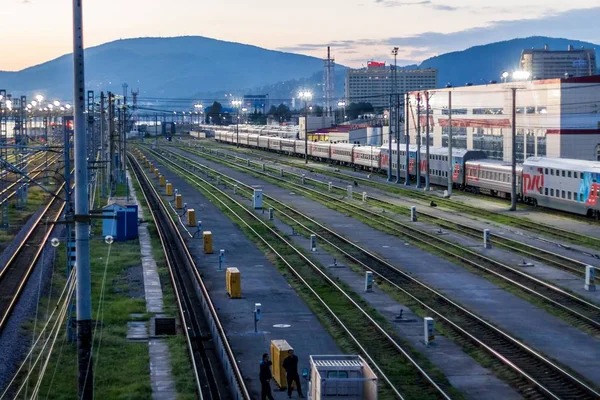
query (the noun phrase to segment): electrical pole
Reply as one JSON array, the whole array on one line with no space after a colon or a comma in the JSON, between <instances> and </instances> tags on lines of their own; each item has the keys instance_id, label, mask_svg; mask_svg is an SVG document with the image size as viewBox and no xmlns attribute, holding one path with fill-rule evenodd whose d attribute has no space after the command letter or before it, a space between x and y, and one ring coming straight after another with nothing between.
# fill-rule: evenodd
<instances>
[{"instance_id":1,"label":"electrical pole","mask_svg":"<svg viewBox=\"0 0 600 400\"><path fill-rule=\"evenodd\" d=\"M417 96L417 143L416 160L415 165L416 163L416 175L417 183L416 188L421 188L420 162L421 136L421 120L420 122L421 110L420 106L421 104L421 96L420 91Z\"/></svg>"},{"instance_id":2,"label":"electrical pole","mask_svg":"<svg viewBox=\"0 0 600 400\"><path fill-rule=\"evenodd\" d=\"M121 100L117 99L116 109L117 113L117 129L116 136L117 156L118 162L116 163L115 182L117 184L121 183L121 179L122 151L122 144L121 139L122 125L121 114L122 116Z\"/></svg>"},{"instance_id":3,"label":"electrical pole","mask_svg":"<svg viewBox=\"0 0 600 400\"><path fill-rule=\"evenodd\" d=\"M387 181L390 182L392 181L393 170L392 167L393 158L392 149L392 131L393 121L392 123L393 115L393 110L392 105L393 101L392 96L390 93L389 110L388 127L389 132L388 139L388 149L389 153L388 162L388 174Z\"/></svg>"},{"instance_id":4,"label":"electrical pole","mask_svg":"<svg viewBox=\"0 0 600 400\"><path fill-rule=\"evenodd\" d=\"M109 170L107 178L108 182L108 188L109 196L112 196L114 193L114 189L113 187L115 170L114 157L115 150L114 135L115 128L114 125L114 95L110 92L108 92L108 107L109 129L109 155L108 153L109 160L108 164Z\"/></svg>"},{"instance_id":5,"label":"electrical pole","mask_svg":"<svg viewBox=\"0 0 600 400\"><path fill-rule=\"evenodd\" d=\"M512 136L511 140L512 144L511 169L511 204L510 211L516 211L517 190L516 185L516 94L517 88L512 88Z\"/></svg>"},{"instance_id":6,"label":"electrical pole","mask_svg":"<svg viewBox=\"0 0 600 400\"><path fill-rule=\"evenodd\" d=\"M101 196L104 197L106 196L106 187L104 178L106 171L106 167L105 163L106 159L105 148L105 110L105 98L103 90L100 95L100 169L100 176Z\"/></svg>"},{"instance_id":7,"label":"electrical pole","mask_svg":"<svg viewBox=\"0 0 600 400\"><path fill-rule=\"evenodd\" d=\"M448 128L448 152L449 150L448 159L448 197L451 197L452 193L453 183L453 165L452 142L452 93L450 90L448 93L449 96L448 101L448 113L449 117Z\"/></svg>"},{"instance_id":8,"label":"electrical pole","mask_svg":"<svg viewBox=\"0 0 600 400\"><path fill-rule=\"evenodd\" d=\"M401 159L400 152L400 94L397 93L395 96L396 106L396 148L397 152L396 159L397 159L396 178L395 183L400 184L400 157Z\"/></svg>"},{"instance_id":9,"label":"electrical pole","mask_svg":"<svg viewBox=\"0 0 600 400\"><path fill-rule=\"evenodd\" d=\"M406 100L405 104L406 108L405 123L406 128L405 135L405 185L410 185L410 177L409 164L410 158L409 147L410 137L409 133L410 125L409 121L410 107L410 101L409 92L406 95Z\"/></svg>"},{"instance_id":10,"label":"electrical pole","mask_svg":"<svg viewBox=\"0 0 600 400\"><path fill-rule=\"evenodd\" d=\"M93 398L93 366L91 350L92 339L91 320L91 293L89 231L90 224L89 215L89 205L87 197L88 176L86 130L84 114L85 108L85 87L84 64L82 12L82 0L73 0L73 50L74 72L74 143L75 175L75 230L77 262L76 266L77 334L78 369L78 399L88 400Z\"/></svg>"},{"instance_id":11,"label":"electrical pole","mask_svg":"<svg viewBox=\"0 0 600 400\"><path fill-rule=\"evenodd\" d=\"M426 100L426 176L425 181L426 179L426 185L425 190L428 191L430 190L430 180L429 159L430 155L429 154L430 146L429 141L430 135L429 137L430 129L429 112L430 114L429 103L430 95L428 91L425 92Z\"/></svg>"},{"instance_id":12,"label":"electrical pole","mask_svg":"<svg viewBox=\"0 0 600 400\"><path fill-rule=\"evenodd\" d=\"M305 123L305 150L305 164L308 164L308 135L307 137L308 129L308 110L307 101L305 97L304 105Z\"/></svg>"},{"instance_id":13,"label":"electrical pole","mask_svg":"<svg viewBox=\"0 0 600 400\"><path fill-rule=\"evenodd\" d=\"M399 161L400 157L400 105L400 99L398 91L397 68L397 57L399 48L394 46L392 53L394 56L393 86L394 106L394 116L395 136L396 140L397 160L396 176L395 183L399 184L400 180L400 165ZM391 151L390 153L390 159L391 157Z\"/></svg>"}]
</instances>

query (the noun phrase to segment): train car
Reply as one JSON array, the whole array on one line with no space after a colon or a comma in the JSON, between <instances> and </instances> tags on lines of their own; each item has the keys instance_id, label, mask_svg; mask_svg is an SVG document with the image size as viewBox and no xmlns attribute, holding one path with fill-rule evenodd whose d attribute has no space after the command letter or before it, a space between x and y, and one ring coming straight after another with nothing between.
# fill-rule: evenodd
<instances>
[{"instance_id":1,"label":"train car","mask_svg":"<svg viewBox=\"0 0 600 400\"><path fill-rule=\"evenodd\" d=\"M510 199L512 187L512 168L511 163L497 160L470 160L465 162L465 186L467 190L503 198ZM517 177L517 194L520 198L521 192L521 185L522 165L517 165L516 169Z\"/></svg>"},{"instance_id":2,"label":"train car","mask_svg":"<svg viewBox=\"0 0 600 400\"><path fill-rule=\"evenodd\" d=\"M259 136L258 139L258 147L262 149L269 149L269 137L267 136Z\"/></svg>"},{"instance_id":3,"label":"train car","mask_svg":"<svg viewBox=\"0 0 600 400\"><path fill-rule=\"evenodd\" d=\"M258 143L259 135L250 133L247 138L248 144L248 146L254 147L258 147Z\"/></svg>"},{"instance_id":4,"label":"train car","mask_svg":"<svg viewBox=\"0 0 600 400\"><path fill-rule=\"evenodd\" d=\"M269 149L277 152L281 151L281 144L282 138L278 137L273 137L271 138L270 138L268 143L269 147L268 146Z\"/></svg>"},{"instance_id":5,"label":"train car","mask_svg":"<svg viewBox=\"0 0 600 400\"><path fill-rule=\"evenodd\" d=\"M308 146L309 156L320 161L329 161L331 154L330 155L331 148L331 144L328 142L311 142Z\"/></svg>"},{"instance_id":6,"label":"train car","mask_svg":"<svg viewBox=\"0 0 600 400\"><path fill-rule=\"evenodd\" d=\"M600 218L600 168L600 162L540 157L531 157L524 162L522 176L522 191L524 200L540 206L588 216L596 219Z\"/></svg>"},{"instance_id":7,"label":"train car","mask_svg":"<svg viewBox=\"0 0 600 400\"><path fill-rule=\"evenodd\" d=\"M341 143L331 144L331 159L336 162L343 164L353 164L353 150L356 145L352 144Z\"/></svg>"},{"instance_id":8,"label":"train car","mask_svg":"<svg viewBox=\"0 0 600 400\"><path fill-rule=\"evenodd\" d=\"M281 152L283 152L286 154L293 155L295 151L295 140L282 138L281 141Z\"/></svg>"},{"instance_id":9,"label":"train car","mask_svg":"<svg viewBox=\"0 0 600 400\"><path fill-rule=\"evenodd\" d=\"M225 141L228 143L235 143L234 139L235 140L236 138L234 137L234 133L230 132L226 132L225 135Z\"/></svg>"},{"instance_id":10,"label":"train car","mask_svg":"<svg viewBox=\"0 0 600 400\"><path fill-rule=\"evenodd\" d=\"M448 157L449 155L448 148L430 148L429 168L430 170L430 182L437 185L447 185L448 181ZM486 153L477 150L455 149L452 154L453 161L452 176L452 182L461 188L465 188L465 164L470 160L481 160L486 159ZM426 158L425 150L421 147L421 174L423 174L427 167L425 162Z\"/></svg>"},{"instance_id":11,"label":"train car","mask_svg":"<svg viewBox=\"0 0 600 400\"><path fill-rule=\"evenodd\" d=\"M250 134L244 133L239 133L233 132L233 139L234 143L237 143L237 140L239 140L239 144L245 146L249 145L248 144L248 135Z\"/></svg>"},{"instance_id":12,"label":"train car","mask_svg":"<svg viewBox=\"0 0 600 400\"><path fill-rule=\"evenodd\" d=\"M353 154L353 163L362 167L374 170L379 170L380 154L381 150L379 147L369 146L355 146Z\"/></svg>"},{"instance_id":13,"label":"train car","mask_svg":"<svg viewBox=\"0 0 600 400\"><path fill-rule=\"evenodd\" d=\"M294 143L294 152L298 155L303 157L305 152L305 144L304 140L295 140ZM310 146L310 143L307 144Z\"/></svg>"},{"instance_id":14,"label":"train car","mask_svg":"<svg viewBox=\"0 0 600 400\"><path fill-rule=\"evenodd\" d=\"M385 145L380 148L380 167L383 172L386 173L388 172L389 164L389 145ZM406 165L406 144L400 144L400 175L403 179L405 177ZM397 148L396 143L392 143L392 175L396 177L398 172L397 163ZM409 153L413 153L416 154L417 146L415 145L409 145Z\"/></svg>"}]
</instances>

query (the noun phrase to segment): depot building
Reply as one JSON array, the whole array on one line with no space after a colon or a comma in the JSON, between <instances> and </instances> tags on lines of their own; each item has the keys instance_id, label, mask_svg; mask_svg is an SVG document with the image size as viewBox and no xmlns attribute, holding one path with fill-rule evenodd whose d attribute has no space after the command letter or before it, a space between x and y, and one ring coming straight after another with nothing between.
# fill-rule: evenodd
<instances>
[{"instance_id":1,"label":"depot building","mask_svg":"<svg viewBox=\"0 0 600 400\"><path fill-rule=\"evenodd\" d=\"M600 75L595 76L539 80L458 87L408 93L407 121L410 143L416 144L420 135L422 145L426 145L427 102L429 106L430 146L447 147L451 128L453 147L484 151L489 158L511 161L512 148L513 114L513 88L516 102L516 145L517 161L522 162L526 157L539 156L569 158L583 160L600 160Z\"/></svg>"}]
</instances>

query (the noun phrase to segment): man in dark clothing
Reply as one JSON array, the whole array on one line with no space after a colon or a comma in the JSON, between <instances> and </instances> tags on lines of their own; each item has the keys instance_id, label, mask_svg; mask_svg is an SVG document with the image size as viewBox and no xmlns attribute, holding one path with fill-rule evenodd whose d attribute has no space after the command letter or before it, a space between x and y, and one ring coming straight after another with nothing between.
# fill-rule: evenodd
<instances>
[{"instance_id":1,"label":"man in dark clothing","mask_svg":"<svg viewBox=\"0 0 600 400\"><path fill-rule=\"evenodd\" d=\"M298 357L294 354L293 350L288 350L288 357L286 357L283 363L283 367L286 371L287 386L288 396L291 400L292 388L292 383L296 382L298 393L300 398L304 397L301 391L301 386L298 371Z\"/></svg>"},{"instance_id":2,"label":"man in dark clothing","mask_svg":"<svg viewBox=\"0 0 600 400\"><path fill-rule=\"evenodd\" d=\"M272 375L270 367L271 367L272 363L269 359L269 355L266 353L264 353L261 360L260 365L260 373L259 377L261 384L261 399L265 400L268 398L270 400L274 400L271 392L270 381Z\"/></svg>"}]
</instances>

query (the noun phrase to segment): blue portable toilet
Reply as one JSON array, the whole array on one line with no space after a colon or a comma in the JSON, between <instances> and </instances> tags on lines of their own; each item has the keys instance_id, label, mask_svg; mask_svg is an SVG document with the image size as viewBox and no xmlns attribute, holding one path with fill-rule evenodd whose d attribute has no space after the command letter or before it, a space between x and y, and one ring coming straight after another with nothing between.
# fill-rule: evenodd
<instances>
[{"instance_id":1,"label":"blue portable toilet","mask_svg":"<svg viewBox=\"0 0 600 400\"><path fill-rule=\"evenodd\" d=\"M112 204L104 207L103 212L103 237L110 235L113 236L115 241L125 241L138 238L138 209L137 205L122 206L118 204Z\"/></svg>"}]
</instances>

